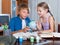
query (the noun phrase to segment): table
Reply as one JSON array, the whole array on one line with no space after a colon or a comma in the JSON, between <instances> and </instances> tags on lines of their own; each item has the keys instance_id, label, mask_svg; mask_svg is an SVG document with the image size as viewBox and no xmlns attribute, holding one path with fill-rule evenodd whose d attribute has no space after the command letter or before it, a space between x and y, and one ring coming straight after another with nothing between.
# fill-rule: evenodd
<instances>
[{"instance_id":1,"label":"table","mask_svg":"<svg viewBox=\"0 0 60 45\"><path fill-rule=\"evenodd\" d=\"M60 42L59 41L60 41L59 39L60 39L60 33L56 33L54 32L54 33L43 33L43 34L40 34L41 37L44 39L44 38L48 40L50 39L52 41L52 43L49 43L47 45L49 44L49 45L51 44L51 45L57 45L57 44L60 45ZM18 36L22 36L22 34L23 34L24 37L26 34L30 34L30 33L27 32L27 33L18 33L13 35L14 36L17 38ZM30 41L27 40L27 41L25 41L23 42L23 45L31 45ZM33 32L33 33L31 33L31 35L34 34L35 37L36 33ZM34 42L34 45L37 44ZM45 43L43 42L43 43ZM58 38L59 37L59 38ZM58 39L58 40L57 39ZM58 42L59 42L59 43ZM39 43L40 44L40 43ZM45 45L45 44L44 44Z\"/></svg>"},{"instance_id":2,"label":"table","mask_svg":"<svg viewBox=\"0 0 60 45\"><path fill-rule=\"evenodd\" d=\"M42 44L41 42L38 44L38 42L37 44L35 40L34 44L32 44L29 40L25 40L22 45L39 45L41 44L44 45L60 45L60 38L56 37L52 37L54 38L42 38L47 40L45 41L48 41L48 43L44 42ZM15 45L19 45L19 41L18 44L16 41ZM49 43L49 41L50 41L50 42ZM44 43L45 43L46 44L44 44ZM20 45L21 45L21 44L20 43Z\"/></svg>"},{"instance_id":3,"label":"table","mask_svg":"<svg viewBox=\"0 0 60 45\"><path fill-rule=\"evenodd\" d=\"M31 43L30 40L24 40L23 43L20 43L16 41L15 45L53 45L52 41L53 42L54 41L48 40L47 40L43 39L45 40L40 40L39 44L38 42L37 44L35 39L34 43Z\"/></svg>"}]
</instances>

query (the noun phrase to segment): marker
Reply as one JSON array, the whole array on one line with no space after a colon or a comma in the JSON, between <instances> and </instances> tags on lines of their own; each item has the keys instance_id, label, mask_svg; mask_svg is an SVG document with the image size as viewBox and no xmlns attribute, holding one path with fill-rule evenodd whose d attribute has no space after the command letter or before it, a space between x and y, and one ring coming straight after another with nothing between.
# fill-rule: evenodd
<instances>
[{"instance_id":1,"label":"marker","mask_svg":"<svg viewBox=\"0 0 60 45\"><path fill-rule=\"evenodd\" d=\"M33 44L34 40L34 37L31 37L30 39L30 43L31 41Z\"/></svg>"}]
</instances>

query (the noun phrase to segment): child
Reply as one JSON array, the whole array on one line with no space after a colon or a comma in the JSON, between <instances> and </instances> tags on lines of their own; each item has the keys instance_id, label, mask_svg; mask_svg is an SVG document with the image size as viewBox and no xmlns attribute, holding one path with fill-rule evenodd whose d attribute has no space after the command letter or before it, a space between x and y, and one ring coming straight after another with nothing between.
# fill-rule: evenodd
<instances>
[{"instance_id":1,"label":"child","mask_svg":"<svg viewBox=\"0 0 60 45\"><path fill-rule=\"evenodd\" d=\"M38 22L37 21L37 26L38 30L42 30L41 33L43 33L47 32L45 33L49 32L53 32L54 30L54 20L53 16L49 10L48 4L44 2L42 2L38 4L37 7L37 12L40 18Z\"/></svg>"},{"instance_id":2,"label":"child","mask_svg":"<svg viewBox=\"0 0 60 45\"><path fill-rule=\"evenodd\" d=\"M29 12L28 6L26 4L22 4L20 5L19 5L18 9L19 13L18 16L11 19L10 22L9 26L11 30L12 34L19 32L25 32L30 29L29 28L28 26L27 28L29 21L30 23L30 19L28 18Z\"/></svg>"}]
</instances>

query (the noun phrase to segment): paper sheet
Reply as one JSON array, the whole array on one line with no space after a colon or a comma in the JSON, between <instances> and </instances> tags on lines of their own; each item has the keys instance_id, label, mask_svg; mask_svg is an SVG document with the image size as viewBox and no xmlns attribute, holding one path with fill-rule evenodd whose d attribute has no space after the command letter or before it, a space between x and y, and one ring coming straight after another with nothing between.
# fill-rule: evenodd
<instances>
[{"instance_id":1,"label":"paper sheet","mask_svg":"<svg viewBox=\"0 0 60 45\"><path fill-rule=\"evenodd\" d=\"M39 35L43 38L48 38L53 37L53 34L51 33L43 33L45 34L41 34Z\"/></svg>"},{"instance_id":2,"label":"paper sheet","mask_svg":"<svg viewBox=\"0 0 60 45\"><path fill-rule=\"evenodd\" d=\"M54 37L56 37L60 38L60 33L55 32L54 34L53 32Z\"/></svg>"},{"instance_id":3,"label":"paper sheet","mask_svg":"<svg viewBox=\"0 0 60 45\"><path fill-rule=\"evenodd\" d=\"M32 36L38 36L37 32L31 32L33 33L28 32L24 33L25 32L19 32L21 33L16 33L12 35L17 38L22 36L23 37L28 38Z\"/></svg>"}]
</instances>

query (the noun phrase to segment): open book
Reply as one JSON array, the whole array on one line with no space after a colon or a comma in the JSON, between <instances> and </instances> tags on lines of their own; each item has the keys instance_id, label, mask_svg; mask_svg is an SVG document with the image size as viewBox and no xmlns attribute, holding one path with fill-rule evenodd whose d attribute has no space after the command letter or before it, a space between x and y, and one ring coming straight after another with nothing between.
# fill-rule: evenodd
<instances>
[{"instance_id":1,"label":"open book","mask_svg":"<svg viewBox=\"0 0 60 45\"><path fill-rule=\"evenodd\" d=\"M29 32L25 32L27 33L22 32L18 32L20 33L16 33L12 35L17 38L20 37L28 38L32 36L36 37L37 36L38 36L38 33L36 32L31 32L33 33ZM43 33L39 35L41 37L45 38L49 38L54 36L55 37L59 37L60 39L60 33L54 32L52 33Z\"/></svg>"},{"instance_id":2,"label":"open book","mask_svg":"<svg viewBox=\"0 0 60 45\"><path fill-rule=\"evenodd\" d=\"M57 37L60 38L60 33L54 32L50 33L44 33L39 35L44 38L49 38L55 36L53 37Z\"/></svg>"},{"instance_id":3,"label":"open book","mask_svg":"<svg viewBox=\"0 0 60 45\"><path fill-rule=\"evenodd\" d=\"M29 32L25 32L27 33L21 32L13 34L14 37L19 38L19 37L30 38L32 36L36 37L37 36L38 36L37 32L31 32L33 33Z\"/></svg>"}]
</instances>

